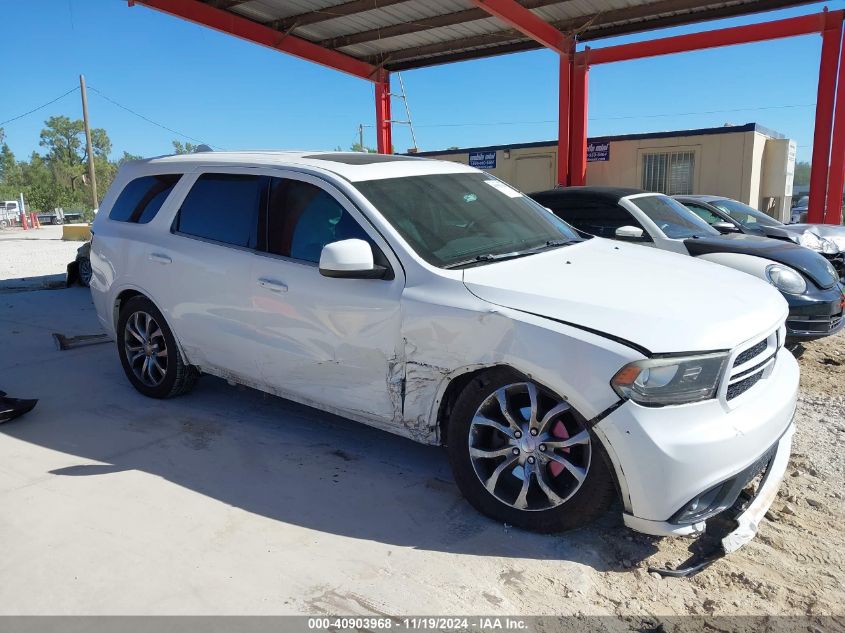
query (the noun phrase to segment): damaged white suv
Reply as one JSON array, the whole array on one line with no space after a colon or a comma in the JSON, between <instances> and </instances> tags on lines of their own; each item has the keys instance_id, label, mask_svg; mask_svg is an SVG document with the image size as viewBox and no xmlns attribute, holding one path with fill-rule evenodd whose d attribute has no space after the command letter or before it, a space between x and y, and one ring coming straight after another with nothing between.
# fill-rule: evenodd
<instances>
[{"instance_id":1,"label":"damaged white suv","mask_svg":"<svg viewBox=\"0 0 845 633\"><path fill-rule=\"evenodd\" d=\"M797 362L783 347L786 303L775 289L751 276L692 258L601 239L584 240L546 209L492 176L464 165L409 157L340 153L212 152L134 162L122 167L93 224L91 288L99 319L114 339L128 380L144 395L161 398L186 393L200 373L215 375L427 443L446 445L456 481L471 504L490 517L526 528L551 531L576 527L599 515L618 496L627 526L650 534L699 534L713 515L730 518L734 529L724 542L728 550L750 539L777 489L789 455L798 380ZM748 483L756 477L756 494L748 495Z\"/></svg>"}]
</instances>

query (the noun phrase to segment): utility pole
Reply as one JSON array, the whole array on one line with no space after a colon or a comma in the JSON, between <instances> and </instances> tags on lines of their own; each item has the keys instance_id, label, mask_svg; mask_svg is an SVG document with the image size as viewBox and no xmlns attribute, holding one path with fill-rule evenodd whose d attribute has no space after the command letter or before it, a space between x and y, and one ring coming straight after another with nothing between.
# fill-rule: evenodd
<instances>
[{"instance_id":1,"label":"utility pole","mask_svg":"<svg viewBox=\"0 0 845 633\"><path fill-rule=\"evenodd\" d=\"M363 124L359 124L359 139L360 151L366 151L364 147L364 128Z\"/></svg>"},{"instance_id":2,"label":"utility pole","mask_svg":"<svg viewBox=\"0 0 845 633\"><path fill-rule=\"evenodd\" d=\"M84 125L84 129L86 137L86 151L88 159L88 167L89 177L91 185L93 209L97 209L99 205L95 171L93 149L89 121L87 102L87 93L84 75L80 75L80 85Z\"/></svg>"}]
</instances>

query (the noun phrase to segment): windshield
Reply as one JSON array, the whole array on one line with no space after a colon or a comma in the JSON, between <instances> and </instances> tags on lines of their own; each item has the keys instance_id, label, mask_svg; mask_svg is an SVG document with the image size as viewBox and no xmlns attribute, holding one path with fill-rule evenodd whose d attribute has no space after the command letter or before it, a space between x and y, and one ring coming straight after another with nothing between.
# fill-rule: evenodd
<instances>
[{"instance_id":1,"label":"windshield","mask_svg":"<svg viewBox=\"0 0 845 633\"><path fill-rule=\"evenodd\" d=\"M782 223L767 215L749 206L737 201L729 199L720 199L709 202L714 206L729 214L732 218L741 224L746 227L754 228L758 225L767 226L782 226Z\"/></svg>"},{"instance_id":2,"label":"windshield","mask_svg":"<svg viewBox=\"0 0 845 633\"><path fill-rule=\"evenodd\" d=\"M435 266L447 267L475 260L488 261L500 256L519 254L581 240L572 228L542 206L500 181L484 173L470 172L381 179L353 183L422 258Z\"/></svg>"},{"instance_id":3,"label":"windshield","mask_svg":"<svg viewBox=\"0 0 845 633\"><path fill-rule=\"evenodd\" d=\"M637 206L649 219L653 221L668 238L679 239L701 236L719 235L719 232L712 228L694 213L678 201L663 195L651 195L629 199L630 202Z\"/></svg>"}]
</instances>

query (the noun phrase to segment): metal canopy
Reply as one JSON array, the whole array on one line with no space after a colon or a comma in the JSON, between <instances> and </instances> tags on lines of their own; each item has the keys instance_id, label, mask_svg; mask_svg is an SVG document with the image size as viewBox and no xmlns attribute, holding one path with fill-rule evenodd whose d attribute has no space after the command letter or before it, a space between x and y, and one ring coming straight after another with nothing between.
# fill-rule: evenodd
<instances>
[{"instance_id":1,"label":"metal canopy","mask_svg":"<svg viewBox=\"0 0 845 633\"><path fill-rule=\"evenodd\" d=\"M292 36L388 71L403 70L495 55L541 48L541 44L499 19L471 0L204 0L207 5L272 29L282 38ZM808 3L812 0L731 0L727 1L655 0L518 0L521 5L565 35L581 41L641 32L653 29L749 14Z\"/></svg>"}]
</instances>

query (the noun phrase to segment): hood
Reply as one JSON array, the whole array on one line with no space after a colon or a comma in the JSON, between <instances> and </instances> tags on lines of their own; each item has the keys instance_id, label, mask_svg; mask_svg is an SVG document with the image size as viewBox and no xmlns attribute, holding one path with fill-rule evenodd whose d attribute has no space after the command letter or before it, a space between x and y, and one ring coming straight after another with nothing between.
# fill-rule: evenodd
<instances>
[{"instance_id":1,"label":"hood","mask_svg":"<svg viewBox=\"0 0 845 633\"><path fill-rule=\"evenodd\" d=\"M821 224L809 224L803 223L801 224L795 224L787 225L787 228L794 231L799 234L805 231L810 231L820 236L835 242L841 251L845 251L845 226Z\"/></svg>"},{"instance_id":2,"label":"hood","mask_svg":"<svg viewBox=\"0 0 845 633\"><path fill-rule=\"evenodd\" d=\"M839 280L832 274L826 259L820 254L791 242L763 237L739 234L721 236L705 237L685 240L684 243L691 255L696 256L712 253L727 253L744 254L768 259L791 267L801 272L820 288L825 289L833 287Z\"/></svg>"},{"instance_id":3,"label":"hood","mask_svg":"<svg viewBox=\"0 0 845 633\"><path fill-rule=\"evenodd\" d=\"M753 276L716 264L648 247L595 238L584 242L531 256L464 269L464 283L473 294L490 303L550 318L621 339L654 353L668 353L730 349L773 328L786 317L787 304L777 290Z\"/></svg>"}]
</instances>

